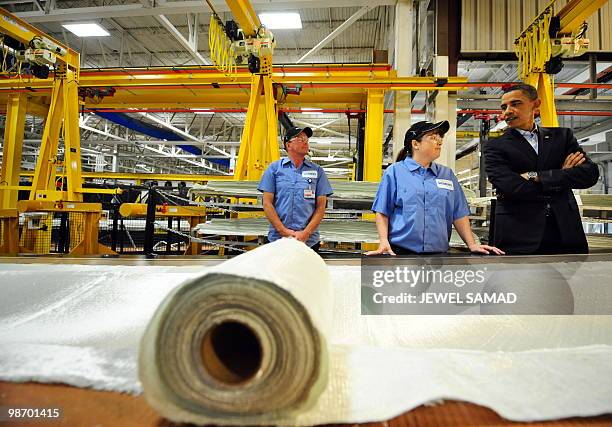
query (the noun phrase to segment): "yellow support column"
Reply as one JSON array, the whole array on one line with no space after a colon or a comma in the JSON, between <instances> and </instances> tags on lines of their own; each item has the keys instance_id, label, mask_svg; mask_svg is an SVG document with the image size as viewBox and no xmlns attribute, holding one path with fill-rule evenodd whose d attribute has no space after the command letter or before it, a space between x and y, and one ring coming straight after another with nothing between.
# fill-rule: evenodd
<instances>
[{"instance_id":1,"label":"yellow support column","mask_svg":"<svg viewBox=\"0 0 612 427\"><path fill-rule=\"evenodd\" d=\"M553 77L545 73L531 73L526 77L525 82L537 88L538 95L541 100L540 115L542 126L547 127L558 127L559 125L555 102L554 99L554 84Z\"/></svg>"},{"instance_id":2,"label":"yellow support column","mask_svg":"<svg viewBox=\"0 0 612 427\"><path fill-rule=\"evenodd\" d=\"M263 77L265 95L265 100L267 123L267 155L263 162L264 171L270 163L280 158L280 150L277 136L278 128L278 117L277 104L274 95L271 76L267 75Z\"/></svg>"},{"instance_id":3,"label":"yellow support column","mask_svg":"<svg viewBox=\"0 0 612 427\"><path fill-rule=\"evenodd\" d=\"M268 165L280 157L277 136L277 113L271 78L267 75L252 75L251 91L248 109L239 152L234 175L234 180L256 180L260 179Z\"/></svg>"},{"instance_id":4,"label":"yellow support column","mask_svg":"<svg viewBox=\"0 0 612 427\"><path fill-rule=\"evenodd\" d=\"M82 188L80 141L78 91L78 84L75 78L75 72L71 70L67 71L64 93L64 118L63 127L65 154L64 155L64 163L66 171L67 181L67 200L74 201L83 201Z\"/></svg>"},{"instance_id":5,"label":"yellow support column","mask_svg":"<svg viewBox=\"0 0 612 427\"><path fill-rule=\"evenodd\" d=\"M252 75L251 80L251 87L249 103L239 151L234 174L234 180L243 180L248 179L248 175L249 165L251 161L251 148L250 143L252 139L255 125L259 108L260 98L259 94L261 90L260 87L260 76Z\"/></svg>"},{"instance_id":6,"label":"yellow support column","mask_svg":"<svg viewBox=\"0 0 612 427\"><path fill-rule=\"evenodd\" d=\"M50 106L43 133L40 150L33 179L30 200L67 200L77 202L82 201L82 187L78 98L78 83L76 79L77 71L65 69L66 75L54 82ZM60 132L61 130L64 142L64 159L65 175L68 183L67 192L56 189L55 184L57 169L61 164L57 157Z\"/></svg>"},{"instance_id":7,"label":"yellow support column","mask_svg":"<svg viewBox=\"0 0 612 427\"><path fill-rule=\"evenodd\" d=\"M64 112L64 81L60 79L54 82L49 110L46 119L42 137L41 144L31 188L30 200L49 200L54 199L49 193L50 190L55 191L55 180L57 164L57 153L59 138Z\"/></svg>"},{"instance_id":8,"label":"yellow support column","mask_svg":"<svg viewBox=\"0 0 612 427\"><path fill-rule=\"evenodd\" d=\"M383 118L384 110L384 90L374 89L368 90L367 101L364 156L364 181L380 181L382 174Z\"/></svg>"},{"instance_id":9,"label":"yellow support column","mask_svg":"<svg viewBox=\"0 0 612 427\"><path fill-rule=\"evenodd\" d=\"M10 94L8 97L5 127L2 164L0 176L0 209L7 209L16 208L18 195L18 190L14 189L2 189L2 186L18 186L20 177L24 130L27 107L27 95L23 93L18 94Z\"/></svg>"}]
</instances>

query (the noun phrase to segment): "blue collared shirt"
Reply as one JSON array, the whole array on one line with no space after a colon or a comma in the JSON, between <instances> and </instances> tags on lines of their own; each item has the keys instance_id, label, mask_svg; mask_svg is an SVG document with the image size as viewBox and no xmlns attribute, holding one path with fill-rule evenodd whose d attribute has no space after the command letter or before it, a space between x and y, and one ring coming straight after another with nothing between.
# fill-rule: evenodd
<instances>
[{"instance_id":1,"label":"blue collared shirt","mask_svg":"<svg viewBox=\"0 0 612 427\"><path fill-rule=\"evenodd\" d=\"M372 210L383 214L389 218L389 242L416 252L448 252L453 221L469 215L469 207L461 187L451 169L434 163L428 168L424 168L409 157L402 161L395 163L387 168L383 176L373 204Z\"/></svg>"},{"instance_id":2,"label":"blue collared shirt","mask_svg":"<svg viewBox=\"0 0 612 427\"><path fill-rule=\"evenodd\" d=\"M537 126L538 125L534 125L534 129L532 131L528 131L520 129L516 130L527 140L534 150L535 150L536 154L539 154L538 149L538 134L539 130Z\"/></svg>"},{"instance_id":3,"label":"blue collared shirt","mask_svg":"<svg viewBox=\"0 0 612 427\"><path fill-rule=\"evenodd\" d=\"M258 187L258 191L274 193L274 207L283 225L291 230L303 230L307 226L315 211L316 205L316 198L320 196L328 196L332 194L333 190L325 173L321 167L305 159L298 169L287 156L271 163L264 173ZM280 233L270 224L268 238L271 242L281 238ZM318 230L311 234L306 243L310 247L320 241Z\"/></svg>"}]
</instances>

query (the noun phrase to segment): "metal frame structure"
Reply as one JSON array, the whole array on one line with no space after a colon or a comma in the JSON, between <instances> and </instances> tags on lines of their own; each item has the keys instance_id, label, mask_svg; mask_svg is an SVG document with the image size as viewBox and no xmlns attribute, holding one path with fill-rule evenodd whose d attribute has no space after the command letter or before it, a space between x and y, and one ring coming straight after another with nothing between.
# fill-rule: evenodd
<instances>
[{"instance_id":1,"label":"metal frame structure","mask_svg":"<svg viewBox=\"0 0 612 427\"><path fill-rule=\"evenodd\" d=\"M192 206L186 207L180 206L155 205L155 217L186 218L192 229L202 222L205 217L206 219L207 211L206 207ZM147 217L147 204L139 203L123 203L120 207L119 213L124 217L133 217L140 218ZM200 255L203 244L195 241L191 241L183 255Z\"/></svg>"},{"instance_id":2,"label":"metal frame structure","mask_svg":"<svg viewBox=\"0 0 612 427\"><path fill-rule=\"evenodd\" d=\"M100 203L65 202L59 201L33 200L22 200L17 203L17 209L19 213L34 212L58 212L79 213L83 214L84 221L81 231L82 238L76 246L68 253L73 256L80 255L115 254L115 252L98 242L99 226L102 207ZM19 247L20 252L30 252L28 249Z\"/></svg>"},{"instance_id":3,"label":"metal frame structure","mask_svg":"<svg viewBox=\"0 0 612 427\"><path fill-rule=\"evenodd\" d=\"M0 7L0 32L26 45L36 38L47 40L60 48L60 53L56 53L55 77L51 80L51 96L38 160L30 194L30 200L59 200L82 201L82 191L80 141L78 122L78 84L80 69L80 59L79 54L61 43L51 38L34 27ZM16 94L10 97L8 108L10 112L5 132L5 140L14 153L3 158L3 177L10 178L2 189L3 207L15 207L16 197L15 193L19 188L18 174L14 171L20 169L21 156L17 156L22 145L23 125L27 108L27 97L22 94ZM56 172L59 166L63 167L67 174L67 191L57 191L55 182ZM65 151L63 163L58 160L58 147L61 133L63 137ZM7 161L13 162L10 166Z\"/></svg>"},{"instance_id":4,"label":"metal frame structure","mask_svg":"<svg viewBox=\"0 0 612 427\"><path fill-rule=\"evenodd\" d=\"M25 117L29 102L29 96L23 91L9 93L7 105L7 123L5 134L1 178L4 185L0 187L1 208L6 215L2 215L3 247L8 253L15 254L15 249L27 252L26 248L19 248L18 213L33 212L78 212L84 215L83 239L70 253L75 255L114 253L98 242L98 229L101 212L101 204L83 203L79 118L79 103L78 88L80 69L80 58L79 54L0 7L0 32L28 46L36 39L55 47L54 79L47 79L51 86L51 94L39 153L31 187L19 186ZM16 201L19 189L30 189L30 200ZM60 161L58 152L60 136L64 139L64 160ZM58 167L62 169L67 182L65 191L63 178L57 183ZM116 193L116 190L94 190L101 193ZM17 77L25 86L30 82ZM15 214L18 220L15 226Z\"/></svg>"}]
</instances>

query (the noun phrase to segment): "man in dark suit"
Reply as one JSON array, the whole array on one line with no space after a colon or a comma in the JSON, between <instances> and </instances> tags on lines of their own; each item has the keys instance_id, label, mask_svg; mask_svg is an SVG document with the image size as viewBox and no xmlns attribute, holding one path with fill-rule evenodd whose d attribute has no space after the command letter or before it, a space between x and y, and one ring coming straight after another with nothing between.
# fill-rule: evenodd
<instances>
[{"instance_id":1,"label":"man in dark suit","mask_svg":"<svg viewBox=\"0 0 612 427\"><path fill-rule=\"evenodd\" d=\"M497 193L492 244L510 254L535 254L588 253L588 246L581 222L580 214L572 190L589 188L597 182L599 174L597 165L590 161L578 144L571 130L566 128L544 128L535 124L535 117L539 110L541 102L534 87L524 84L517 84L506 89L501 101L502 114L509 128L503 135L485 144L484 149L486 172Z\"/></svg>"}]
</instances>

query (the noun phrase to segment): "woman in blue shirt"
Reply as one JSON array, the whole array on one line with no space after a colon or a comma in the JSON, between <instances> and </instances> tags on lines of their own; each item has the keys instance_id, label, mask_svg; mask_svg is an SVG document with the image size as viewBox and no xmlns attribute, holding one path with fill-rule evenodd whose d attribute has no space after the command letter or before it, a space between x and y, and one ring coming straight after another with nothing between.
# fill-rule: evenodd
<instances>
[{"instance_id":1,"label":"woman in blue shirt","mask_svg":"<svg viewBox=\"0 0 612 427\"><path fill-rule=\"evenodd\" d=\"M376 223L380 242L377 250L368 252L367 255L390 254L440 253L448 251L452 227L453 224L471 252L487 254L504 254L500 249L490 246L477 244L474 240L468 216L470 212L466 198L456 177L450 168L433 163L440 155L444 134L450 129L448 121L433 123L422 121L413 125L405 134L404 146L395 163L386 169L377 192L372 209L376 214Z\"/></svg>"}]
</instances>

